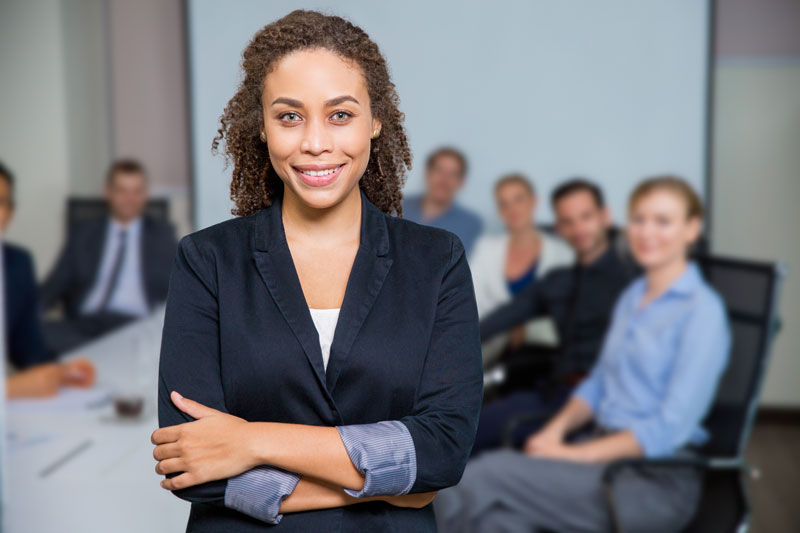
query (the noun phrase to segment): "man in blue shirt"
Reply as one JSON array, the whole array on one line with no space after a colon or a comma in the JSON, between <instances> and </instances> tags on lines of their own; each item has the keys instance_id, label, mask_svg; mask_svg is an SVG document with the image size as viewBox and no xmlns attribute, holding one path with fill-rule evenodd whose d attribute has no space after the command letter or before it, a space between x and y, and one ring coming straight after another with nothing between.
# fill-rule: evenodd
<instances>
[{"instance_id":1,"label":"man in blue shirt","mask_svg":"<svg viewBox=\"0 0 800 533\"><path fill-rule=\"evenodd\" d=\"M456 149L449 146L438 149L428 156L426 164L426 192L422 195L412 195L405 198L403 204L403 218L422 224L447 230L456 234L461 240L467 254L469 254L476 239L483 230L483 222L479 215L455 203L455 196L464 184L467 171L466 157Z\"/></svg>"}]
</instances>

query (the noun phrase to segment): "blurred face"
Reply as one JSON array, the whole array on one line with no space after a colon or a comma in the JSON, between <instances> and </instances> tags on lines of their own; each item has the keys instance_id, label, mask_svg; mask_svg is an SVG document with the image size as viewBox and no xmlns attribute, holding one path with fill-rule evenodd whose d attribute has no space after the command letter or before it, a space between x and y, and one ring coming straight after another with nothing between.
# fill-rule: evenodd
<instances>
[{"instance_id":1,"label":"blurred face","mask_svg":"<svg viewBox=\"0 0 800 533\"><path fill-rule=\"evenodd\" d=\"M0 178L0 233L5 233L13 215L13 207L11 193L11 188L9 183L5 178Z\"/></svg>"},{"instance_id":2,"label":"blurred face","mask_svg":"<svg viewBox=\"0 0 800 533\"><path fill-rule=\"evenodd\" d=\"M599 206L590 192L579 190L560 199L555 206L556 222L556 228L561 237L567 241L579 257L589 255L606 244L607 232L610 222L610 217L607 209Z\"/></svg>"},{"instance_id":3,"label":"blurred face","mask_svg":"<svg viewBox=\"0 0 800 533\"><path fill-rule=\"evenodd\" d=\"M698 218L688 218L686 201L679 194L668 190L655 190L636 201L629 213L628 225L626 229L631 251L637 262L646 270L662 267L676 260L681 260L686 257L688 246L699 237L701 223Z\"/></svg>"},{"instance_id":4,"label":"blurred face","mask_svg":"<svg viewBox=\"0 0 800 533\"><path fill-rule=\"evenodd\" d=\"M294 52L281 59L265 79L262 100L264 126L271 163L287 189L309 207L326 208L338 204L356 187L368 164L373 130L380 127L380 122L371 115L369 96L364 76L358 66L327 50L314 49Z\"/></svg>"},{"instance_id":5,"label":"blurred face","mask_svg":"<svg viewBox=\"0 0 800 533\"><path fill-rule=\"evenodd\" d=\"M522 184L514 182L510 182L501 186L496 193L496 200L498 212L506 227L511 232L523 229L532 225L535 216L536 198Z\"/></svg>"},{"instance_id":6,"label":"blurred face","mask_svg":"<svg viewBox=\"0 0 800 533\"><path fill-rule=\"evenodd\" d=\"M106 197L110 207L111 214L114 218L123 222L129 221L141 215L145 208L148 198L148 191L147 180L141 173L117 172L106 187Z\"/></svg>"},{"instance_id":7,"label":"blurred face","mask_svg":"<svg viewBox=\"0 0 800 533\"><path fill-rule=\"evenodd\" d=\"M437 203L448 204L452 202L458 190L462 187L464 180L462 173L463 169L460 161L457 157L447 154L442 154L435 158L431 165L426 171L427 191L427 195Z\"/></svg>"}]
</instances>

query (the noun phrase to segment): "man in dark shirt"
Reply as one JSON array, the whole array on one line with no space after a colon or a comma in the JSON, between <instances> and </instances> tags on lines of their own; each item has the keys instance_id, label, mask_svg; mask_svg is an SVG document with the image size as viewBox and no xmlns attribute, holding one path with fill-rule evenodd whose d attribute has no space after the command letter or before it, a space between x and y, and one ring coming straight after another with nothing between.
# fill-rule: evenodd
<instances>
[{"instance_id":1,"label":"man in dark shirt","mask_svg":"<svg viewBox=\"0 0 800 533\"><path fill-rule=\"evenodd\" d=\"M481 341L485 342L496 335L536 317L551 317L558 331L559 346L555 353L555 368L546 389L533 381L536 376L522 376L531 383L532 389L514 393L502 399L487 403L482 411L473 454L499 445L503 428L512 417L521 412L553 412L559 408L573 386L594 364L611 317L612 310L618 296L638 273L638 269L609 242L610 215L599 187L588 181L576 179L562 184L552 194L552 205L556 215L556 230L576 252L576 265L554 270L519 294L510 302L491 313L480 324ZM533 430L527 424L518 431L523 437ZM512 359L505 374L514 374ZM537 354L526 354L529 359Z\"/></svg>"}]
</instances>

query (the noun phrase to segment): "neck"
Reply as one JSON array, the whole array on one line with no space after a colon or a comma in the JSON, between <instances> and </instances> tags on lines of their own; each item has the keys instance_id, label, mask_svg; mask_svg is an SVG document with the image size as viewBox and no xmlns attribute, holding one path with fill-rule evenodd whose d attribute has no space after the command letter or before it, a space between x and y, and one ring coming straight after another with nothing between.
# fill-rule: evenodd
<instances>
[{"instance_id":1,"label":"neck","mask_svg":"<svg viewBox=\"0 0 800 533\"><path fill-rule=\"evenodd\" d=\"M652 300L656 298L660 295L676 280L682 275L688 266L688 262L685 256L681 256L661 265L647 269L646 273L647 291L647 299Z\"/></svg>"},{"instance_id":2,"label":"neck","mask_svg":"<svg viewBox=\"0 0 800 533\"><path fill-rule=\"evenodd\" d=\"M130 217L123 217L112 213L111 218L114 222L123 227L128 226L132 222L138 218L138 216Z\"/></svg>"},{"instance_id":3,"label":"neck","mask_svg":"<svg viewBox=\"0 0 800 533\"><path fill-rule=\"evenodd\" d=\"M525 226L510 231L509 234L510 241L513 245L534 242L539 242L539 234L535 227L531 224L526 224Z\"/></svg>"},{"instance_id":4,"label":"neck","mask_svg":"<svg viewBox=\"0 0 800 533\"><path fill-rule=\"evenodd\" d=\"M357 184L344 199L332 206L325 208L315 208L307 205L288 188L284 185L284 194L282 204L282 217L287 240L305 242L318 249L334 248L344 243L360 239L360 234L362 210L360 192Z\"/></svg>"},{"instance_id":5,"label":"neck","mask_svg":"<svg viewBox=\"0 0 800 533\"><path fill-rule=\"evenodd\" d=\"M440 214L448 210L452 204L452 200L441 200L433 198L426 194L422 198L422 211L427 218L431 218Z\"/></svg>"},{"instance_id":6,"label":"neck","mask_svg":"<svg viewBox=\"0 0 800 533\"><path fill-rule=\"evenodd\" d=\"M608 250L609 244L607 239L603 238L592 248L584 253L578 255L578 263L583 266L588 266L595 262L598 259Z\"/></svg>"}]
</instances>

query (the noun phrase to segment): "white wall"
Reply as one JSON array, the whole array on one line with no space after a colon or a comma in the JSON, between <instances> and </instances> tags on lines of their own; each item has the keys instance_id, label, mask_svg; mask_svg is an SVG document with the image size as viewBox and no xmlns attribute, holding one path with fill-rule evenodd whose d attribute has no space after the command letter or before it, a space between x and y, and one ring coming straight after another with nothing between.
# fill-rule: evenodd
<instances>
[{"instance_id":1,"label":"white wall","mask_svg":"<svg viewBox=\"0 0 800 533\"><path fill-rule=\"evenodd\" d=\"M619 221L629 189L644 175L667 172L679 173L703 189L708 2L693 0L652 0L644 3L622 0L555 2L547 0L526 1L376 2L372 0L304 1L304 8L319 8L351 19L371 35L387 58L400 97L415 163L406 191L421 190L423 163L428 152L443 143L459 145L469 156L472 168L461 200L492 222L495 208L487 193L499 174L521 170L532 177L544 195L563 178L582 173L604 184ZM211 156L210 145L218 127L218 118L240 79L239 66L242 50L258 29L300 6L293 0L218 2L214 0L189 1L189 20L196 214L197 225L202 227L231 216L228 189L230 170L223 170L223 160ZM543 201L540 219L550 220L549 205Z\"/></svg>"},{"instance_id":2,"label":"white wall","mask_svg":"<svg viewBox=\"0 0 800 533\"><path fill-rule=\"evenodd\" d=\"M2 92L0 99L0 157L15 173L18 180L17 193L18 209L7 239L24 243L33 251L40 273L50 265L61 244L62 236L64 199L69 192L69 135L75 135L67 126L67 89L64 82L65 56L64 58L61 2L57 0L15 1L0 2L0 65Z\"/></svg>"}]
</instances>

